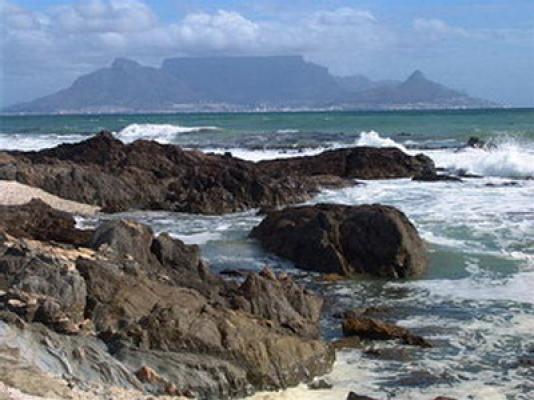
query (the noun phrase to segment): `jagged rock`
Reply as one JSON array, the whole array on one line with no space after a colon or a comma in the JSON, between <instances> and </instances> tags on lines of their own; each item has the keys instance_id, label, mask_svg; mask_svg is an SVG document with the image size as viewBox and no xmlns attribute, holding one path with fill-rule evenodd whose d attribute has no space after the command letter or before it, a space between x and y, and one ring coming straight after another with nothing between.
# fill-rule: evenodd
<instances>
[{"instance_id":1,"label":"jagged rock","mask_svg":"<svg viewBox=\"0 0 534 400\"><path fill-rule=\"evenodd\" d=\"M269 269L265 269L259 274L250 274L236 292L237 298L244 301L236 302L235 307L274 322L280 326L286 327L299 335L306 337L319 337L318 324L323 304L322 299L297 285L290 278L280 279Z\"/></svg>"},{"instance_id":2,"label":"jagged rock","mask_svg":"<svg viewBox=\"0 0 534 400\"><path fill-rule=\"evenodd\" d=\"M393 207L378 205L351 206L328 204L297 207L272 212L251 232L251 236L257 239L265 249L293 261L299 268L320 272L347 275L363 273L390 278L402 278L421 275L426 271L427 261L424 244L413 225L403 213Z\"/></svg>"},{"instance_id":3,"label":"jagged rock","mask_svg":"<svg viewBox=\"0 0 534 400\"><path fill-rule=\"evenodd\" d=\"M28 357L42 357L49 373L65 376L82 383L94 382L158 394L193 394L201 399L245 396L255 390L285 388L328 372L335 358L332 347L317 338L319 316L322 300L294 283L289 277L266 270L259 274L252 274L239 286L213 275L200 258L198 247L185 244L164 234L155 238L149 227L131 221L114 220L102 224L87 243L93 248L74 247L68 244L17 238L5 233L0 236L0 328L18 332L17 326L24 327L24 334L16 341L23 347L29 347ZM151 368L160 379L157 384L141 381L135 374L142 367ZM48 367L52 353L55 361ZM70 335L59 335L53 331Z\"/></svg>"},{"instance_id":4,"label":"jagged rock","mask_svg":"<svg viewBox=\"0 0 534 400\"><path fill-rule=\"evenodd\" d=\"M0 205L0 227L6 232L14 236L44 241L54 241L78 245L85 245L92 236L93 232L89 230L85 230L75 229L76 222L72 216L68 213L56 210L52 208L41 200L35 199L26 204L14 206L8 206Z\"/></svg>"},{"instance_id":5,"label":"jagged rock","mask_svg":"<svg viewBox=\"0 0 534 400\"><path fill-rule=\"evenodd\" d=\"M63 144L55 148L32 152L0 152L0 179L9 179L40 188L64 198L102 207L103 211L114 212L132 209L146 209L218 214L254 208L269 209L306 200L322 187L339 187L354 184L353 178L374 179L411 177L424 168L434 169L433 163L426 155L410 156L397 149L363 148L333 150L313 157L300 157L289 160L276 160L264 161L258 164L231 157L184 150L176 146L141 140L127 145L114 138L112 134L105 131L89 139L75 144Z\"/></svg>"},{"instance_id":6,"label":"jagged rock","mask_svg":"<svg viewBox=\"0 0 534 400\"><path fill-rule=\"evenodd\" d=\"M424 155L410 156L396 148L353 147L355 148L342 149L326 151L316 156L307 156L264 161L259 162L260 167L276 176L331 176L345 178L368 179L385 179L411 177L424 170L434 170L435 166L432 160Z\"/></svg>"},{"instance_id":7,"label":"jagged rock","mask_svg":"<svg viewBox=\"0 0 534 400\"><path fill-rule=\"evenodd\" d=\"M370 318L348 318L343 321L342 328L344 336L356 336L362 339L377 340L390 340L399 339L405 344L423 347L433 347L422 337L411 333L408 329L392 324Z\"/></svg>"}]
</instances>

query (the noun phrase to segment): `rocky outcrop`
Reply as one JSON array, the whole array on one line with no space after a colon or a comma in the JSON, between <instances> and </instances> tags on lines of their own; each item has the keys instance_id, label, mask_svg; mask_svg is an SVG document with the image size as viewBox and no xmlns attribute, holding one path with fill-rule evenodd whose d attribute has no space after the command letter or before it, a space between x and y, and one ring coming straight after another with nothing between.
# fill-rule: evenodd
<instances>
[{"instance_id":1,"label":"rocky outcrop","mask_svg":"<svg viewBox=\"0 0 534 400\"><path fill-rule=\"evenodd\" d=\"M403 213L393 207L378 205L351 206L328 204L296 207L268 213L267 217L251 231L251 236L257 239L265 249L293 261L300 268L319 272L350 275L363 273L388 278L420 277L427 269L427 261L424 244L413 225Z\"/></svg>"},{"instance_id":2,"label":"rocky outcrop","mask_svg":"<svg viewBox=\"0 0 534 400\"><path fill-rule=\"evenodd\" d=\"M352 317L344 319L342 326L343 334L349 337L356 336L362 339L375 340L399 340L405 344L423 347L433 347L422 337L411 333L408 329L389 323L371 318L359 317Z\"/></svg>"},{"instance_id":3,"label":"rocky outcrop","mask_svg":"<svg viewBox=\"0 0 534 400\"><path fill-rule=\"evenodd\" d=\"M18 206L4 206L0 205L0 228L12 235L18 237L39 240L54 241L76 245L83 245L87 243L94 232L87 230L75 229L76 222L72 216L68 213L53 209L41 200L35 199L24 205Z\"/></svg>"},{"instance_id":4,"label":"rocky outcrop","mask_svg":"<svg viewBox=\"0 0 534 400\"><path fill-rule=\"evenodd\" d=\"M396 149L358 148L329 151L315 157L301 157L289 160L276 160L254 163L241 160L228 155L207 154L197 151L187 151L173 145L165 145L150 141L137 141L131 144L124 144L108 132L103 132L85 141L74 144L63 144L55 148L33 152L0 152L0 179L13 180L36 187L63 198L102 207L104 211L112 212L136 209L166 210L183 212L217 214L255 208L271 208L303 201L317 192L320 187L338 187L353 184L352 178L381 179L413 176L423 168L434 168L432 161L424 156L409 156Z\"/></svg>"},{"instance_id":5,"label":"rocky outcrop","mask_svg":"<svg viewBox=\"0 0 534 400\"><path fill-rule=\"evenodd\" d=\"M434 162L425 155L410 156L396 148L355 147L351 148L326 151L316 156L307 156L265 161L260 162L258 166L276 176L292 176L296 175L307 176L334 176L346 178L367 179L386 179L410 177L418 174L424 170L435 170Z\"/></svg>"},{"instance_id":6,"label":"rocky outcrop","mask_svg":"<svg viewBox=\"0 0 534 400\"><path fill-rule=\"evenodd\" d=\"M111 220L98 227L84 246L75 246L71 243L45 242L56 235L52 229L48 238L45 231L38 241L28 237L16 237L4 232L0 238L0 354L3 340L16 337L10 344L12 348L27 349L20 357L28 357L27 363L43 360L33 366L47 373L68 378L74 383L107 385L157 394L195 395L199 398L225 398L245 395L257 389L277 389L297 384L329 371L334 359L333 348L318 339L318 325L322 299L293 283L289 277L266 270L259 274L252 273L240 284L225 281L210 272L200 258L198 247L187 245L165 234L155 237L149 227L127 220Z\"/></svg>"}]
</instances>

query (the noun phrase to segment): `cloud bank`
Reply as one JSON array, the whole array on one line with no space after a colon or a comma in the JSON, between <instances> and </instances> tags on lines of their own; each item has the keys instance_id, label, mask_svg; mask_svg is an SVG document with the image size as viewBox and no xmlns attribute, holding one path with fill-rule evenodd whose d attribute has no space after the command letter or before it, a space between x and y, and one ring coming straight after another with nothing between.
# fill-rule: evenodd
<instances>
[{"instance_id":1,"label":"cloud bank","mask_svg":"<svg viewBox=\"0 0 534 400\"><path fill-rule=\"evenodd\" d=\"M0 62L3 68L2 103L6 104L35 97L65 86L77 76L108 64L115 57L130 57L149 64L157 64L165 57L181 55L240 55L301 54L313 61L321 62L337 72L354 73L368 71L375 65L385 73L389 70L381 65L390 58L405 59L406 69L411 68L409 60L419 57L427 51L435 51L436 43L456 42L461 45L488 40L523 40L522 35L529 39L528 33L517 31L482 32L452 25L438 18L414 18L408 28L388 23L369 10L347 7L311 11L293 16L291 20L256 17L252 18L237 10L198 11L186 14L174 21L162 21L148 5L140 0L92 0L75 2L50 8L43 12L37 12L19 7L13 1L0 0L1 45Z\"/></svg>"}]
</instances>

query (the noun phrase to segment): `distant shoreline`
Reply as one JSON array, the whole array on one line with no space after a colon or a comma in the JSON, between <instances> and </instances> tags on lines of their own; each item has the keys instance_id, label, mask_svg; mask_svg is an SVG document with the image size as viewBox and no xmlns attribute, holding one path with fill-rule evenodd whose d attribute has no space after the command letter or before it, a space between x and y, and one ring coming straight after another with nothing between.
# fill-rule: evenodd
<instances>
[{"instance_id":1,"label":"distant shoreline","mask_svg":"<svg viewBox=\"0 0 534 400\"><path fill-rule=\"evenodd\" d=\"M277 114L281 113L294 114L333 113L358 113L382 114L393 113L411 113L454 112L462 113L463 112L502 111L523 111L534 110L534 106L512 106L508 107L504 106L496 106L494 107L483 107L429 108L415 108L369 109L340 110L336 109L315 109L303 110L297 109L287 110L283 109L275 110L250 110L228 111L135 111L121 111L113 112L109 111L103 112L72 112L36 113L25 112L16 113L0 112L0 117L49 116L77 116L106 115L112 116L119 115L191 115L238 114Z\"/></svg>"}]
</instances>

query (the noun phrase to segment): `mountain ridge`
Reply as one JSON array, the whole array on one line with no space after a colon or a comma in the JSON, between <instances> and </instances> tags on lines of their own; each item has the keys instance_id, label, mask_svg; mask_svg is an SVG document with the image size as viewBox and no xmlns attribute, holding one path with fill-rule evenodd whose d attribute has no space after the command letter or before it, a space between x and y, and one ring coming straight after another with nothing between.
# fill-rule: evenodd
<instances>
[{"instance_id":1,"label":"mountain ridge","mask_svg":"<svg viewBox=\"0 0 534 400\"><path fill-rule=\"evenodd\" d=\"M304 110L368 110L403 109L479 108L496 106L488 101L474 98L430 80L418 69L404 81L373 81L362 75L340 77L332 75L327 68L304 60L302 56L257 56L237 57L181 57L165 59L160 68L145 66L129 58L117 58L108 66L78 77L70 87L32 101L7 107L3 111L9 113L111 113L203 111L281 111Z\"/></svg>"}]
</instances>

